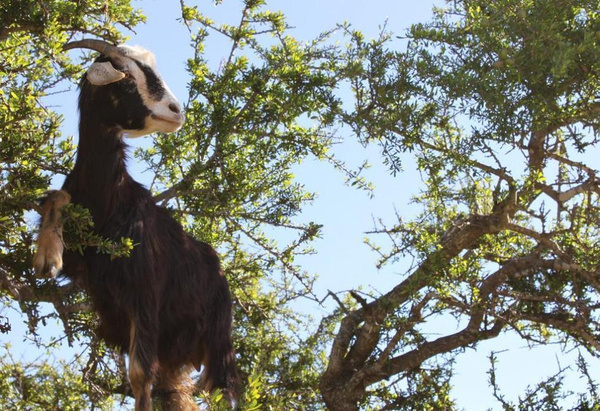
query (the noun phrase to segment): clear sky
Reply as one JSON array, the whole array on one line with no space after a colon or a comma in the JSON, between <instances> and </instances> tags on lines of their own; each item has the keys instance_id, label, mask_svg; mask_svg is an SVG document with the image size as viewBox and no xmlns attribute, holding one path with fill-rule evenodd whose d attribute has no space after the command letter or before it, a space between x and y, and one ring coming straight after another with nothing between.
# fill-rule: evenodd
<instances>
[{"instance_id":1,"label":"clear sky","mask_svg":"<svg viewBox=\"0 0 600 411\"><path fill-rule=\"evenodd\" d=\"M349 142L336 147L336 154L351 163L359 164L364 158L369 158L373 167L368 176L376 186L375 195L372 200L364 193L343 185L344 177L329 165L310 159L296 169L297 178L310 190L318 193L318 197L312 206L306 208L299 219L324 224L323 238L314 244L319 254L303 258L302 263L305 270L320 275L316 285L317 296L324 296L328 290L337 291L346 290L362 285L366 290L387 291L400 280L401 267L394 266L378 271L375 266L377 256L362 242L366 232L374 228L373 220L380 218L392 225L395 207L406 216L416 212L408 206L410 196L418 190L420 177L409 161L405 165L406 171L392 178L380 161L377 147L366 149L355 143ZM544 377L558 372L558 360L563 367L571 365L576 355L562 357L554 347L530 350L514 335L500 337L493 342L480 344L477 351L469 350L458 358L453 392L459 405L469 410L502 409L493 399L487 382L488 356L491 351L503 351L499 356L499 381L509 399L516 400L515 396ZM433 2L429 0L416 1L404 0L272 0L267 2L269 9L282 10L293 29L290 34L301 40L309 40L338 23L348 21L370 38L376 36L385 20L389 30L401 36L412 23L430 20ZM136 28L136 34L132 34L130 43L142 45L155 53L159 71L174 93L182 101L186 100L188 75L185 69L185 61L191 54L186 26L176 22L180 15L179 2L158 0L137 1L148 18L146 24ZM240 0L224 0L222 5L215 7L210 0L196 1L200 9L218 23L239 21ZM52 101L67 118L64 128L65 134L76 134L76 98L73 92L61 95ZM217 65L228 53L222 43L209 41L206 52L209 61ZM440 321L431 328L431 336L435 339L436 329L452 332L458 326L454 323ZM151 144L150 138L135 140L134 145ZM327 313L323 308L312 307L316 316ZM577 390L578 380L573 380L573 388Z\"/></svg>"}]
</instances>

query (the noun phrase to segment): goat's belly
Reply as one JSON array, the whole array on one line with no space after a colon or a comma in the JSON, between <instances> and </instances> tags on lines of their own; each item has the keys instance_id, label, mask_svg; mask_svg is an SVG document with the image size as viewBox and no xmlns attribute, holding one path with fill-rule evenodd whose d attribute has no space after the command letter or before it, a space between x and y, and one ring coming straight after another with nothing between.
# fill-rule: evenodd
<instances>
[{"instance_id":1,"label":"goat's belly","mask_svg":"<svg viewBox=\"0 0 600 411\"><path fill-rule=\"evenodd\" d=\"M71 280L77 288L83 288L88 297L91 301L95 312L98 316L100 321L96 331L100 337L106 341L109 345L127 350L129 345L129 335L130 321L126 311L122 308L117 300L111 295L110 288L104 281L97 281L103 276L90 270L83 256L76 252L70 251L65 251L64 256L64 269L61 274ZM93 266L99 267L95 263Z\"/></svg>"},{"instance_id":2,"label":"goat's belly","mask_svg":"<svg viewBox=\"0 0 600 411\"><path fill-rule=\"evenodd\" d=\"M104 261L97 261L96 265L91 265L86 284L88 294L92 301L94 309L97 313L99 318L99 324L97 329L98 335L110 345L127 351L129 346L131 324L132 320L131 316L135 311L135 306L141 292L139 285L134 284L124 275L119 263ZM106 260L103 256L98 256L98 260ZM152 306L152 302L149 302L148 306Z\"/></svg>"},{"instance_id":3,"label":"goat's belly","mask_svg":"<svg viewBox=\"0 0 600 411\"><path fill-rule=\"evenodd\" d=\"M158 350L159 360L161 364L167 364L174 369L187 364L193 364L198 370L203 359L203 335L201 327L194 319L190 318L189 320L176 324L170 324L170 327L161 327L158 345Z\"/></svg>"},{"instance_id":4,"label":"goat's belly","mask_svg":"<svg viewBox=\"0 0 600 411\"><path fill-rule=\"evenodd\" d=\"M124 310L120 310L115 307L110 307L105 304L99 304L94 301L94 307L98 314L99 318L99 324L97 330L98 334L108 345L119 348L125 351L128 351L130 335L130 321L129 317Z\"/></svg>"}]
</instances>

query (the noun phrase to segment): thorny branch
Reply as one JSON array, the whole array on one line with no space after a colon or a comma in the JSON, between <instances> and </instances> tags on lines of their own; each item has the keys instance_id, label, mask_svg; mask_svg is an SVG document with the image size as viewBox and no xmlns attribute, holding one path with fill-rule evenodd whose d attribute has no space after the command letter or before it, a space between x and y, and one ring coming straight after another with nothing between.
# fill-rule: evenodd
<instances>
[{"instance_id":1,"label":"thorny branch","mask_svg":"<svg viewBox=\"0 0 600 411\"><path fill-rule=\"evenodd\" d=\"M535 328L523 328L523 323L545 326L570 336L590 350L600 351L600 344L594 332L600 325L594 318L600 307L583 298L565 298L560 290L553 291L545 276L571 274L573 291L581 293L586 284L599 292L598 271L591 271L581 266L562 242L563 237L576 227L577 210L569 210L566 204L578 196L586 196L588 203L598 201L600 180L596 179L596 171L582 163L549 151L544 142L558 127L532 132L526 155L529 173L535 184L521 185L495 157L497 165L493 167L474 159L465 159L470 170L477 170L498 180L493 199L499 198L501 180L507 185L502 202L497 203L488 215L473 214L458 220L440 236L439 248L424 257L409 273L405 279L388 293L349 313L342 319L338 333L332 345L328 367L321 381L321 389L330 407L337 409L332 402L350 399L346 406L362 399L368 386L398 374L410 372L429 359L498 335L508 326L522 334L523 338L534 339ZM480 257L490 268L497 266L490 274L484 276L475 284L465 284L467 295L451 296L440 295L435 290L436 277L443 277L453 261L472 257ZM433 302L455 308L466 321L466 326L456 333L429 340L422 336L414 338L426 307ZM478 253L479 245L485 238L501 234L532 242L528 254L509 257ZM561 182L566 188L555 189L553 185L537 180L536 173L543 173L548 159L574 170L586 178ZM556 203L561 217L571 222L571 226L548 224L543 202L538 213L532 206L539 198L542 192ZM386 261L395 255L405 253L411 246L395 242L396 235L409 235L410 226L400 225L373 232L388 235L394 247L389 255L380 254ZM419 145L428 150L452 156L448 148L420 140ZM531 310L538 304L550 307L563 307L558 313ZM391 329L383 324L394 314L404 320ZM526 224L524 215L537 219L539 224ZM531 286L537 278L539 290Z\"/></svg>"}]
</instances>

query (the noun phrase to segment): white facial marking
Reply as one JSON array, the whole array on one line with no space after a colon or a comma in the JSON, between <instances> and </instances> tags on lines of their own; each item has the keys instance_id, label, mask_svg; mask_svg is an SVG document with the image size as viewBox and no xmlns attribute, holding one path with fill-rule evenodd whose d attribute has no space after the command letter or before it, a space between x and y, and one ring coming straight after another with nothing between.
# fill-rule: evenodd
<instances>
[{"instance_id":1,"label":"white facial marking","mask_svg":"<svg viewBox=\"0 0 600 411\"><path fill-rule=\"evenodd\" d=\"M184 119L179 102L157 72L156 67L155 56L149 51L138 46L118 46L124 55L123 62L130 75L136 80L138 90L144 104L152 112L150 116L146 118L144 130L123 130L128 137L140 137L155 132L163 132L167 133L176 131L183 125ZM152 69L164 88L164 93L161 99L157 101L149 94L147 83L146 76L134 60L144 64Z\"/></svg>"}]
</instances>

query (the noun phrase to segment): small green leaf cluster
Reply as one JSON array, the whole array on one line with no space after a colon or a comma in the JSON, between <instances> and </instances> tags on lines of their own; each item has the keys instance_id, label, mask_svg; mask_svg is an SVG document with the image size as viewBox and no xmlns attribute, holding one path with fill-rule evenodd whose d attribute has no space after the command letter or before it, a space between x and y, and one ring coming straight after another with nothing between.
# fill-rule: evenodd
<instances>
[{"instance_id":1,"label":"small green leaf cluster","mask_svg":"<svg viewBox=\"0 0 600 411\"><path fill-rule=\"evenodd\" d=\"M354 98L353 104L345 104L336 118L361 142L379 145L391 173L400 173L409 155L423 178L419 193L412 198L419 212L410 220L397 210L398 222L380 222L367 242L380 257L378 266L391 265L403 274L394 288L343 319L336 341L348 341L347 346L332 353L331 361L357 371L325 376L333 382L331 406L339 392L354 395L360 382L372 385L362 398L395 406L388 390L402 389L410 376L405 364L428 366L442 355L456 356L461 349L511 330L534 345L555 342L583 347L597 356L600 321L598 302L600 286L597 280L600 186L593 156L599 141L600 42L598 36L600 17L596 1L576 0L563 2L516 0L494 1L467 0L450 2L435 11L432 21L411 26L401 50L385 28L379 37L369 41L358 31L344 25L348 45L336 60L342 82L349 84ZM540 390L549 396L530 396L532 409L562 401L560 384L550 383ZM455 323L458 331L436 338L428 338L432 319ZM391 388L380 381L399 377L398 384ZM370 357L359 351L371 346ZM356 321L354 331L343 327Z\"/></svg>"},{"instance_id":2,"label":"small green leaf cluster","mask_svg":"<svg viewBox=\"0 0 600 411\"><path fill-rule=\"evenodd\" d=\"M2 350L4 354L0 358L0 408L5 409L23 409L43 411L53 409L76 411L86 410L90 408L90 403L93 402L98 409L109 410L115 405L115 401L110 397L97 401L92 400L95 396L91 387L82 380L79 367L85 366L79 362L71 363L60 360L53 363L28 363L14 360L9 354L11 347L6 345Z\"/></svg>"},{"instance_id":3,"label":"small green leaf cluster","mask_svg":"<svg viewBox=\"0 0 600 411\"><path fill-rule=\"evenodd\" d=\"M64 80L72 79L80 74L79 66L72 64L62 49L62 45L73 36L90 33L114 42L121 38L117 25L132 27L143 19L140 12L133 9L128 1L105 2L101 1L87 1L75 2L55 1L7 0L0 4L0 271L6 276L5 283L15 285L9 295L19 299L14 293L25 273L30 286L35 290L36 286L29 276L33 237L32 217L26 211L37 209L36 201L49 187L52 177L57 174L66 174L72 165L74 149L71 138L63 138L59 128L62 118L47 103L45 99L48 95L57 92L57 87ZM107 251L112 247L105 244Z\"/></svg>"},{"instance_id":4,"label":"small green leaf cluster","mask_svg":"<svg viewBox=\"0 0 600 411\"><path fill-rule=\"evenodd\" d=\"M188 70L191 76L189 99L185 106L186 122L181 130L174 134L157 136L153 149L136 153L155 175L153 187L157 199L167 205L193 235L214 245L221 255L224 271L235 298L234 335L240 368L247 379L247 392L239 407L251 409L307 409L320 401L316 387L324 358L322 354L323 339L317 337L308 345L301 336L309 335L308 319L289 308L300 298L316 299L312 292L314 277L296 264L296 257L313 252L309 243L320 235L320 224L313 222L297 222L300 211L315 197L296 181L292 170L308 158L324 159L332 142L328 127L340 103L334 95L336 80L330 65L331 54L324 45L327 38L303 43L289 36L283 13L267 10L263 1L244 1L241 7L241 18L239 24L218 24L194 6L183 5L183 22L190 28L195 54L188 61ZM223 60L217 65L205 59L205 45L215 38L226 45ZM219 398L206 398L211 404L219 404Z\"/></svg>"},{"instance_id":5,"label":"small green leaf cluster","mask_svg":"<svg viewBox=\"0 0 600 411\"><path fill-rule=\"evenodd\" d=\"M77 204L70 203L62 209L63 214L64 234L63 233L66 249L77 250L82 256L87 248L92 248L87 252L95 252L109 254L111 259L124 257L128 257L134 246L133 240L126 238L121 238L119 243L102 237L93 230L94 225L92 217L89 210Z\"/></svg>"}]
</instances>

